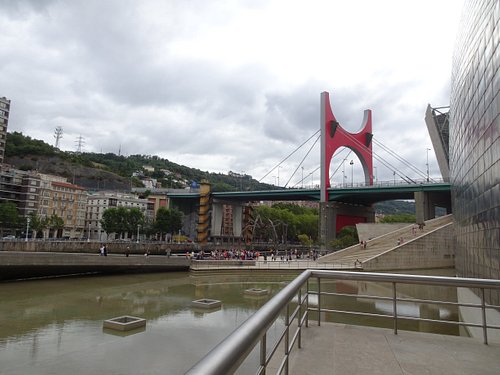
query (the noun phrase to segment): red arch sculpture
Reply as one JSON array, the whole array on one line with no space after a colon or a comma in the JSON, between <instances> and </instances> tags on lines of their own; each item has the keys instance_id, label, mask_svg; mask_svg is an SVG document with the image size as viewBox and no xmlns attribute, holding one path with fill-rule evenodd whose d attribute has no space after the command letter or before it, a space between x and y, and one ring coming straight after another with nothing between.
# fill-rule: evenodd
<instances>
[{"instance_id":1,"label":"red arch sculpture","mask_svg":"<svg viewBox=\"0 0 500 375\"><path fill-rule=\"evenodd\" d=\"M321 93L321 202L328 202L328 190L330 187L329 171L332 158L336 150L340 147L348 147L356 154L361 162L365 176L365 182L370 185L373 185L372 125L372 117L371 110L365 110L363 121L359 133L351 133L342 128L335 118L331 108L328 91Z\"/></svg>"}]
</instances>

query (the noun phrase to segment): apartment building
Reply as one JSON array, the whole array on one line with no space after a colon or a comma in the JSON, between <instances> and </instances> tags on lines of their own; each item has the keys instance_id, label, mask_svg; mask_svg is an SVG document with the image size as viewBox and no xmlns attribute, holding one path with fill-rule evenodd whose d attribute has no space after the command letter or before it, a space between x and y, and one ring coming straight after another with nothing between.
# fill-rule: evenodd
<instances>
[{"instance_id":1,"label":"apartment building","mask_svg":"<svg viewBox=\"0 0 500 375\"><path fill-rule=\"evenodd\" d=\"M86 215L86 232L89 239L103 241L108 239L108 234L102 229L101 222L105 209L116 207L137 208L141 210L145 216L147 220L154 220L154 203L149 201L146 199L142 199L133 194L129 194L113 192L99 192L88 196Z\"/></svg>"},{"instance_id":2,"label":"apartment building","mask_svg":"<svg viewBox=\"0 0 500 375\"><path fill-rule=\"evenodd\" d=\"M41 180L38 174L31 172L24 171L16 169L4 164L0 164L2 166L0 170L0 202L11 202L15 204L21 217L27 217L30 213L38 211L39 197Z\"/></svg>"},{"instance_id":3,"label":"apartment building","mask_svg":"<svg viewBox=\"0 0 500 375\"><path fill-rule=\"evenodd\" d=\"M87 199L88 194L85 188L69 183L66 178L51 175L39 174L41 183L40 188L40 195L37 214L41 217L49 218L53 215L57 215L64 220L64 227L57 232L52 234L53 237L80 238L84 237L85 225L85 218Z\"/></svg>"},{"instance_id":4,"label":"apartment building","mask_svg":"<svg viewBox=\"0 0 500 375\"><path fill-rule=\"evenodd\" d=\"M4 160L5 146L6 142L8 122L9 118L10 106L10 101L4 97L0 97L0 165L3 164Z\"/></svg>"}]
</instances>

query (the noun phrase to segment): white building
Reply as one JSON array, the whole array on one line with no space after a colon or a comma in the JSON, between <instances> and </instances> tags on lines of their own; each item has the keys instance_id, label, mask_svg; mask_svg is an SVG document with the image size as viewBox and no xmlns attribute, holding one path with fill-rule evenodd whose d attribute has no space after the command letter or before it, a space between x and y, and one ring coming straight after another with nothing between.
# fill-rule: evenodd
<instances>
[{"instance_id":1,"label":"white building","mask_svg":"<svg viewBox=\"0 0 500 375\"><path fill-rule=\"evenodd\" d=\"M141 210L145 217L152 220L154 217L154 204L145 199L141 199L136 196L137 195L112 192L99 192L88 196L87 204L86 223L88 238L95 240L104 240L108 239L108 234L101 228L101 221L104 211L109 208L118 207L137 208Z\"/></svg>"}]
</instances>

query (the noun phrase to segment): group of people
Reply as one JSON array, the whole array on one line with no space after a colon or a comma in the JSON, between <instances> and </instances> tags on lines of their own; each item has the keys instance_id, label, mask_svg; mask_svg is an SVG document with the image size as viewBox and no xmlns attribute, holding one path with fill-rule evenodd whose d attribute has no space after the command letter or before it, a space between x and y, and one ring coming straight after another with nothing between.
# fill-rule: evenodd
<instances>
[{"instance_id":1,"label":"group of people","mask_svg":"<svg viewBox=\"0 0 500 375\"><path fill-rule=\"evenodd\" d=\"M190 252L186 252L186 257L197 260L205 260L209 259L216 260L258 260L262 257L264 261L268 261L268 257L273 261L279 260L284 261L291 261L294 259L298 260L304 257L303 252L296 249L281 251L275 251L273 248L262 252L255 250L236 249L230 248L232 249L219 249L208 252L201 250L197 252L192 251ZM310 250L305 256L311 259L316 260L319 256L317 250Z\"/></svg>"}]
</instances>

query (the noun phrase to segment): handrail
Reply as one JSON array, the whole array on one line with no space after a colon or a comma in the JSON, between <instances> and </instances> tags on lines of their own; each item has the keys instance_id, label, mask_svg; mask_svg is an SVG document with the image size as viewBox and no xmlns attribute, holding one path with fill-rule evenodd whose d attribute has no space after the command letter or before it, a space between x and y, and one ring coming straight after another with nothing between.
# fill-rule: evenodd
<instances>
[{"instance_id":1,"label":"handrail","mask_svg":"<svg viewBox=\"0 0 500 375\"><path fill-rule=\"evenodd\" d=\"M278 317L281 311L294 296L300 287L306 282L310 275L311 271L306 270L283 289L227 337L186 373L188 374L212 375L229 374L234 373L241 363L252 350L266 332L268 328Z\"/></svg>"},{"instance_id":2,"label":"handrail","mask_svg":"<svg viewBox=\"0 0 500 375\"><path fill-rule=\"evenodd\" d=\"M285 353L278 373L284 372L288 375L288 360L290 352L297 340L300 349L301 343L300 336L303 322L308 326L308 311L327 312L336 312L357 315L375 315L383 317L392 318L394 323L394 333L397 334L398 320L405 319L438 322L445 322L474 327L482 327L485 345L487 342L487 328L500 329L500 326L487 325L485 310L489 308L500 308L500 306L486 304L484 297L484 289L500 289L500 280L416 275L316 270L307 270L302 273L263 306L205 356L186 373L190 375L233 374L257 344L261 342L259 374L266 374L266 368L280 343L285 336ZM397 284L411 284L476 288L480 289L481 304L477 305L456 303L455 305L481 308L482 324L455 322L403 316L397 316L397 303L408 298L397 298ZM369 296L393 301L393 315L380 315L367 313L326 309L322 308L321 296L327 296L332 293L322 292L320 282L322 278L341 280L379 282L392 283L392 297ZM285 330L269 356L266 355L266 335L269 328L278 318L285 307ZM311 309L308 304L308 294L318 294L318 305ZM309 291L309 278L318 278L318 290L314 292ZM291 323L297 317L298 327L290 343L289 336ZM289 305L298 293L298 305L290 316ZM307 284L306 294L302 297L301 288ZM305 314L300 315L304 306ZM320 325L320 317L318 313L318 325ZM440 302L425 300L429 302Z\"/></svg>"}]
</instances>

